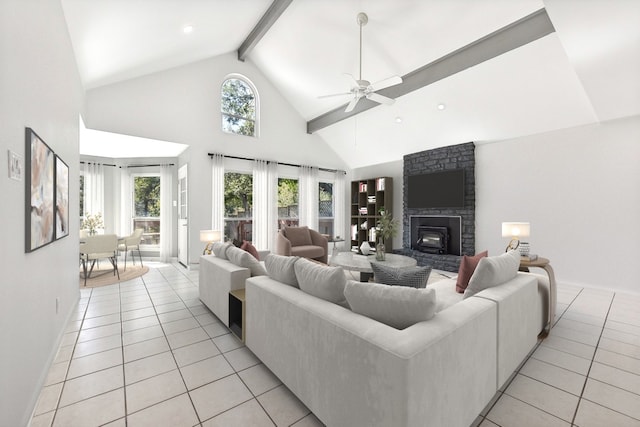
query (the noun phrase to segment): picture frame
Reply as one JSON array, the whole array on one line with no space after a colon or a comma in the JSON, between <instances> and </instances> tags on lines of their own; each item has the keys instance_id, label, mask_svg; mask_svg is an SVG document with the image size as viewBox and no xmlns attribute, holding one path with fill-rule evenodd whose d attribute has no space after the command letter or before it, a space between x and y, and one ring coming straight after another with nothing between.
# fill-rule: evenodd
<instances>
[{"instance_id":1,"label":"picture frame","mask_svg":"<svg viewBox=\"0 0 640 427\"><path fill-rule=\"evenodd\" d=\"M55 173L55 186L56 190L55 195L55 239L57 240L69 235L69 166L56 154Z\"/></svg>"},{"instance_id":2,"label":"picture frame","mask_svg":"<svg viewBox=\"0 0 640 427\"><path fill-rule=\"evenodd\" d=\"M30 127L25 129L25 152L27 157L25 175L25 252L28 253L54 242L55 226L55 155L53 151Z\"/></svg>"},{"instance_id":3,"label":"picture frame","mask_svg":"<svg viewBox=\"0 0 640 427\"><path fill-rule=\"evenodd\" d=\"M11 150L8 150L8 168L9 178L18 181L22 181L23 177L24 164L23 160L23 156L16 153Z\"/></svg>"}]
</instances>

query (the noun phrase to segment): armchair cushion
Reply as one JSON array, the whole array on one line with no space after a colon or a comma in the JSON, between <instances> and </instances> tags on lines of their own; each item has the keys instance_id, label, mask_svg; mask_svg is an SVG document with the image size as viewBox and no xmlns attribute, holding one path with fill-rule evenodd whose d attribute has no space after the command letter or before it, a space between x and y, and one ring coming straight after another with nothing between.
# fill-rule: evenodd
<instances>
[{"instance_id":1,"label":"armchair cushion","mask_svg":"<svg viewBox=\"0 0 640 427\"><path fill-rule=\"evenodd\" d=\"M285 227L284 230L285 237L291 242L291 247L300 246L309 246L313 244L311 236L308 227L304 226L302 227Z\"/></svg>"}]
</instances>

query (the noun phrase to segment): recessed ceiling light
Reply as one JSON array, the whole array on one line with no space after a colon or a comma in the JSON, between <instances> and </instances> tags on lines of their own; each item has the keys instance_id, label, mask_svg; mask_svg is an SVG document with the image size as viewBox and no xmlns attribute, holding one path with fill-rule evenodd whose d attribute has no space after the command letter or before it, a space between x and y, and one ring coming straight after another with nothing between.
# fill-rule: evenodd
<instances>
[{"instance_id":1,"label":"recessed ceiling light","mask_svg":"<svg viewBox=\"0 0 640 427\"><path fill-rule=\"evenodd\" d=\"M186 34L192 33L194 29L195 28L191 25L187 25L183 27L183 32Z\"/></svg>"},{"instance_id":2,"label":"recessed ceiling light","mask_svg":"<svg viewBox=\"0 0 640 427\"><path fill-rule=\"evenodd\" d=\"M437 105L438 110L445 110L446 106L445 104L441 103Z\"/></svg>"},{"instance_id":3,"label":"recessed ceiling light","mask_svg":"<svg viewBox=\"0 0 640 427\"><path fill-rule=\"evenodd\" d=\"M395 122L399 124L402 123L403 120L401 116L400 118L399 116L395 118Z\"/></svg>"}]
</instances>

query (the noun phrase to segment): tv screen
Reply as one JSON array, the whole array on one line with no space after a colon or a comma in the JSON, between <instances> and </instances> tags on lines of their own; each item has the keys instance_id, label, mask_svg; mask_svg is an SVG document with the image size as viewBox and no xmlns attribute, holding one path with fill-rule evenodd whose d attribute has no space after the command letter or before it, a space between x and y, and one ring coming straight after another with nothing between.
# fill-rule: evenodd
<instances>
[{"instance_id":1,"label":"tv screen","mask_svg":"<svg viewBox=\"0 0 640 427\"><path fill-rule=\"evenodd\" d=\"M464 207L464 200L465 196L464 185L464 169L458 169L408 176L408 208L447 208Z\"/></svg>"}]
</instances>

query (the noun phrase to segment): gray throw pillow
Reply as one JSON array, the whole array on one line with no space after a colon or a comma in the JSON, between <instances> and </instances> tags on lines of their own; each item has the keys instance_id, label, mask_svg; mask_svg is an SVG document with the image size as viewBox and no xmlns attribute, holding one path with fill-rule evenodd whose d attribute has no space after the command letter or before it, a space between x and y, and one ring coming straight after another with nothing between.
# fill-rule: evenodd
<instances>
[{"instance_id":1,"label":"gray throw pillow","mask_svg":"<svg viewBox=\"0 0 640 427\"><path fill-rule=\"evenodd\" d=\"M464 293L464 299L474 295L483 290L492 287L497 286L510 280L516 276L520 265L520 256L519 251L512 250L508 252L497 256L481 258L474 272Z\"/></svg>"},{"instance_id":2,"label":"gray throw pillow","mask_svg":"<svg viewBox=\"0 0 640 427\"><path fill-rule=\"evenodd\" d=\"M299 286L295 273L294 264L298 261L299 257L295 256L285 256L273 254L268 254L265 259L265 265L267 273L270 278L285 284L298 288Z\"/></svg>"},{"instance_id":3,"label":"gray throw pillow","mask_svg":"<svg viewBox=\"0 0 640 427\"><path fill-rule=\"evenodd\" d=\"M267 275L267 272L260 262L247 252L241 249L234 246L230 246L227 250L226 254L230 262L240 267L249 268L251 277L256 276Z\"/></svg>"},{"instance_id":4,"label":"gray throw pillow","mask_svg":"<svg viewBox=\"0 0 640 427\"><path fill-rule=\"evenodd\" d=\"M230 243L215 242L212 246L212 251L215 256L222 259L228 259L227 255L226 257L226 252L228 248L232 246L232 244Z\"/></svg>"},{"instance_id":5,"label":"gray throw pillow","mask_svg":"<svg viewBox=\"0 0 640 427\"><path fill-rule=\"evenodd\" d=\"M349 280L345 287L344 294L352 311L393 327L397 329L404 329L418 322L429 320L435 315L436 303L436 291L432 288L419 289L403 286L390 286L371 282L365 283Z\"/></svg>"},{"instance_id":6,"label":"gray throw pillow","mask_svg":"<svg viewBox=\"0 0 640 427\"><path fill-rule=\"evenodd\" d=\"M346 280L342 267L330 267L323 264L311 261L305 258L300 258L294 265L295 274L300 288L304 292L333 303L339 304L344 306L346 302L344 294L344 288Z\"/></svg>"},{"instance_id":7,"label":"gray throw pillow","mask_svg":"<svg viewBox=\"0 0 640 427\"><path fill-rule=\"evenodd\" d=\"M420 267L398 268L385 265L383 263L371 262L371 266L374 274L374 281L381 284L403 286L418 288L425 288L432 269L430 266Z\"/></svg>"}]
</instances>

